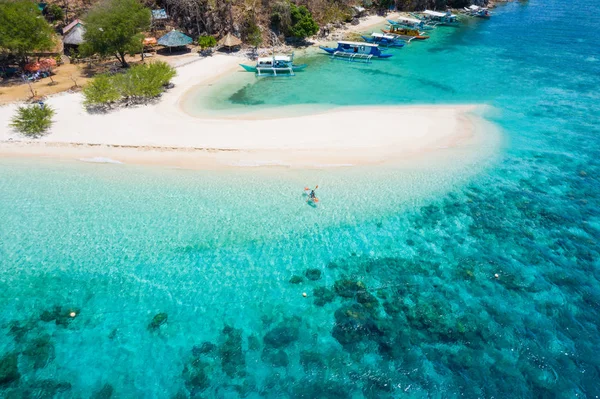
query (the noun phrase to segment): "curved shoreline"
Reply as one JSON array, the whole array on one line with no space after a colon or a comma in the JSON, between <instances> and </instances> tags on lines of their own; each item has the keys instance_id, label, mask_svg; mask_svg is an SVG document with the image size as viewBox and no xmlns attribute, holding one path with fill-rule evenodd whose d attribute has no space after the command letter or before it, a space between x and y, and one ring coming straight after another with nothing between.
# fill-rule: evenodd
<instances>
[{"instance_id":1,"label":"curved shoreline","mask_svg":"<svg viewBox=\"0 0 600 399\"><path fill-rule=\"evenodd\" d=\"M181 108L181 102L195 87L208 84L238 68L239 57L219 55L178 67L178 75L174 80L175 88L165 93L157 104L115 110L106 114L90 114L83 110L81 93L70 93L52 97L47 102L56 109L55 122L49 134L37 140L28 140L15 134L8 126L16 105L0 107L0 153L4 156L46 156L62 158L105 158L125 163L170 165L191 168L209 168L249 166L323 167L391 163L473 143L478 117L469 113L477 107L473 105L415 106L376 106L340 107L309 115L280 117L273 119L249 119L246 114L240 118L202 118L191 116Z\"/></svg>"}]
</instances>

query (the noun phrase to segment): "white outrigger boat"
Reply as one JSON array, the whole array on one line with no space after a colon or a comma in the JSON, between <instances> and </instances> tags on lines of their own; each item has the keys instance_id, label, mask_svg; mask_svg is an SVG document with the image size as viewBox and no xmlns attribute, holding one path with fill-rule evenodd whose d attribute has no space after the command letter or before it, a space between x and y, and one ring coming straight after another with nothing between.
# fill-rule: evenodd
<instances>
[{"instance_id":1,"label":"white outrigger boat","mask_svg":"<svg viewBox=\"0 0 600 399\"><path fill-rule=\"evenodd\" d=\"M255 66L240 64L246 71L255 73L259 76L270 76L274 77L279 76L294 76L296 71L300 71L306 68L307 64L301 64L299 65L293 64L294 54L289 55L274 55L271 57L259 57Z\"/></svg>"},{"instance_id":2,"label":"white outrigger boat","mask_svg":"<svg viewBox=\"0 0 600 399\"><path fill-rule=\"evenodd\" d=\"M428 25L433 26L458 26L459 23L457 15L452 14L450 11L445 12L441 12L429 10L424 10L421 15L417 14L410 14L423 21Z\"/></svg>"},{"instance_id":3,"label":"white outrigger boat","mask_svg":"<svg viewBox=\"0 0 600 399\"><path fill-rule=\"evenodd\" d=\"M476 5L472 5L469 7L464 7L462 13L469 16L474 17L486 19L488 19L491 17L491 13L489 12L488 8L482 7L480 7Z\"/></svg>"},{"instance_id":4,"label":"white outrigger boat","mask_svg":"<svg viewBox=\"0 0 600 399\"><path fill-rule=\"evenodd\" d=\"M432 30L435 28L434 26L426 25L424 21L419 19L401 16L394 20L387 20L392 26L397 27L405 27L410 29L414 29L422 31L428 30Z\"/></svg>"},{"instance_id":5,"label":"white outrigger boat","mask_svg":"<svg viewBox=\"0 0 600 399\"><path fill-rule=\"evenodd\" d=\"M337 47L318 46L323 50L332 56L332 59L342 59L351 62L359 62L369 64L372 58L384 59L392 57L392 54L382 53L378 44L344 41L339 41Z\"/></svg>"}]
</instances>

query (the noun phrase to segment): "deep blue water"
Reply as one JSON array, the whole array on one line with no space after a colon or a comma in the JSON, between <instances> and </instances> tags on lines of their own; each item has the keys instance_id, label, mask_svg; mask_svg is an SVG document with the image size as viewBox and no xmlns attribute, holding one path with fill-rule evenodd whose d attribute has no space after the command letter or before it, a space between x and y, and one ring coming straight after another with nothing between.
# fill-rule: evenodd
<instances>
[{"instance_id":1,"label":"deep blue water","mask_svg":"<svg viewBox=\"0 0 600 399\"><path fill-rule=\"evenodd\" d=\"M500 127L506 143L494 160L439 170L380 171L368 170L255 172L207 172L156 170L116 165L87 165L50 161L0 160L0 397L134 397L479 398L595 398L600 395L600 245L600 94L599 19L594 17L598 3L588 0L531 2L503 5L490 21L472 22L460 29L434 32L430 43L415 43L399 51L395 59L365 69L337 64L324 57L310 58L311 71L286 81L262 80L223 94L220 108L241 103L268 106L314 103L334 104L479 103L491 106L485 116ZM312 210L297 196L297 189L314 180L320 181L322 206ZM324 84L352 79L352 86ZM289 282L293 276L303 277L299 284Z\"/></svg>"}]
</instances>

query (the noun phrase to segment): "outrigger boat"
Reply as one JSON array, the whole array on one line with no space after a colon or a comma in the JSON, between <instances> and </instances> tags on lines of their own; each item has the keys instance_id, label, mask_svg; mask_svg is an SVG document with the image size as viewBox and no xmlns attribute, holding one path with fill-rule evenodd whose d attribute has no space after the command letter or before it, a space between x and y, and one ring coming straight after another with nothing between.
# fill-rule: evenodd
<instances>
[{"instance_id":1,"label":"outrigger boat","mask_svg":"<svg viewBox=\"0 0 600 399\"><path fill-rule=\"evenodd\" d=\"M382 53L377 44L355 42L343 41L339 41L337 48L333 48L322 46L320 46L321 49L332 55L332 58L337 59L343 59L349 61L368 63L370 62L372 58L388 58L392 57L392 54L388 54Z\"/></svg>"},{"instance_id":2,"label":"outrigger boat","mask_svg":"<svg viewBox=\"0 0 600 399\"><path fill-rule=\"evenodd\" d=\"M458 26L459 22L456 15L452 14L450 11L444 12L433 11L429 10L424 10L422 15L414 14L410 14L420 19L430 25L437 26Z\"/></svg>"},{"instance_id":3,"label":"outrigger boat","mask_svg":"<svg viewBox=\"0 0 600 399\"><path fill-rule=\"evenodd\" d=\"M464 14L469 16L487 19L491 18L491 14L487 8L481 7L475 5L471 5L469 8L465 7L463 13Z\"/></svg>"},{"instance_id":4,"label":"outrigger boat","mask_svg":"<svg viewBox=\"0 0 600 399\"><path fill-rule=\"evenodd\" d=\"M392 35L374 32L370 37L366 36L361 36L365 42L378 44L379 46L386 47L390 47L401 48L405 46L406 42L395 35Z\"/></svg>"},{"instance_id":5,"label":"outrigger boat","mask_svg":"<svg viewBox=\"0 0 600 399\"><path fill-rule=\"evenodd\" d=\"M293 64L294 55L274 55L271 57L259 57L255 66L251 66L240 64L246 71L255 73L259 76L294 76L296 71L300 71L306 68L307 64L301 64L299 65Z\"/></svg>"},{"instance_id":6,"label":"outrigger boat","mask_svg":"<svg viewBox=\"0 0 600 399\"><path fill-rule=\"evenodd\" d=\"M425 24L423 20L401 16L395 21L391 20L387 20L390 25L392 26L405 27L411 29L417 29L422 31L425 30L432 30L436 27Z\"/></svg>"},{"instance_id":7,"label":"outrigger boat","mask_svg":"<svg viewBox=\"0 0 600 399\"><path fill-rule=\"evenodd\" d=\"M412 29L404 27L391 25L388 30L382 29L383 33L394 35L400 38L409 42L413 40L425 40L430 38L428 36L416 29Z\"/></svg>"}]
</instances>

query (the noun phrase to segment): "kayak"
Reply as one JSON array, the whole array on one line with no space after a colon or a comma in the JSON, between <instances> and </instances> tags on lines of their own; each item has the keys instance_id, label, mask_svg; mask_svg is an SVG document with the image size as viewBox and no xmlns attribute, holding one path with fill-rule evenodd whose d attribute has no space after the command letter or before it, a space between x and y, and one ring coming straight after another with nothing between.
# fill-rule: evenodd
<instances>
[{"instance_id":1,"label":"kayak","mask_svg":"<svg viewBox=\"0 0 600 399\"><path fill-rule=\"evenodd\" d=\"M307 199L307 203L311 204L315 204L319 202L319 199L315 197L310 197L310 194L312 190L310 188L306 187L304 190L304 196L308 197Z\"/></svg>"}]
</instances>

